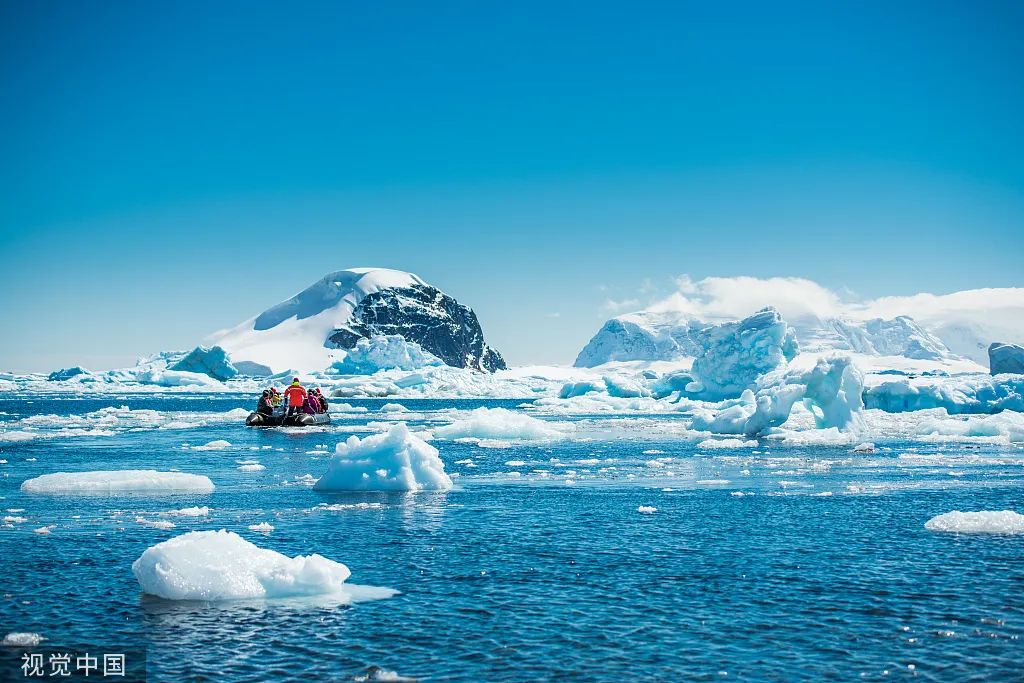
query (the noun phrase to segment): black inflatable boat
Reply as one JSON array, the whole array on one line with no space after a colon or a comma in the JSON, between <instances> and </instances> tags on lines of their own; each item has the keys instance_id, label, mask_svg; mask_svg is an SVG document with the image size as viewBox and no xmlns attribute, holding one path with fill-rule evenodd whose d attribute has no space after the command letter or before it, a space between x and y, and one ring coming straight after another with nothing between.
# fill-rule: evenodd
<instances>
[{"instance_id":1,"label":"black inflatable boat","mask_svg":"<svg viewBox=\"0 0 1024 683\"><path fill-rule=\"evenodd\" d=\"M286 417L284 411L276 411L271 416L255 412L250 413L246 420L246 425L252 427L300 426L313 426L331 424L330 416L326 413L313 414L299 413Z\"/></svg>"}]
</instances>

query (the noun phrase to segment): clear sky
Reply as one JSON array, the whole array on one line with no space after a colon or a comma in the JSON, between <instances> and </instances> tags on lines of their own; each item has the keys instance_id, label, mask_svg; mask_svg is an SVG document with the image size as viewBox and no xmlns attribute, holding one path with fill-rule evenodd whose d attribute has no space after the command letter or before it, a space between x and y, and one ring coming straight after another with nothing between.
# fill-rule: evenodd
<instances>
[{"instance_id":1,"label":"clear sky","mask_svg":"<svg viewBox=\"0 0 1024 683\"><path fill-rule=\"evenodd\" d=\"M0 253L4 268L0 370L47 370L76 363L97 369L132 364L138 354L191 347L212 331L238 323L302 289L327 272L353 266L383 266L413 271L476 309L489 340L512 362L569 362L612 312L666 293L677 275L797 275L864 297L1024 283L1024 2L514 2L103 2L4 0L0 6Z\"/></svg>"}]
</instances>

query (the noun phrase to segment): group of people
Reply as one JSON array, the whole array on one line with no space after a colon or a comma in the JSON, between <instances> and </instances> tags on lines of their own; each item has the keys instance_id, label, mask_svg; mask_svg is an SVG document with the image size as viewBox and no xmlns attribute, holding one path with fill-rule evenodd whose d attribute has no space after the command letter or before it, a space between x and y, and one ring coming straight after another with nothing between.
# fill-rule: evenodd
<instances>
[{"instance_id":1,"label":"group of people","mask_svg":"<svg viewBox=\"0 0 1024 683\"><path fill-rule=\"evenodd\" d=\"M272 415L276 409L284 403L287 416L302 412L307 414L326 413L328 409L328 401L319 388L313 388L307 391L301 384L299 378L295 377L292 382L285 390L283 394L274 387L264 390L258 404L256 412L265 415Z\"/></svg>"}]
</instances>

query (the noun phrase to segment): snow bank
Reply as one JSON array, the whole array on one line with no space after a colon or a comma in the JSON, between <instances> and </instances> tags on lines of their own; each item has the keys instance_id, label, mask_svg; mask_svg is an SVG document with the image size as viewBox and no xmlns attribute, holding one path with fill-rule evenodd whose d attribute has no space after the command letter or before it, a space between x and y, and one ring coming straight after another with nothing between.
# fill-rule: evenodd
<instances>
[{"instance_id":1,"label":"snow bank","mask_svg":"<svg viewBox=\"0 0 1024 683\"><path fill-rule=\"evenodd\" d=\"M925 528L932 531L974 534L1024 534L1024 516L1010 510L1002 511L990 511L968 512L954 511L936 516L926 522Z\"/></svg>"},{"instance_id":2,"label":"snow bank","mask_svg":"<svg viewBox=\"0 0 1024 683\"><path fill-rule=\"evenodd\" d=\"M776 309L768 307L740 321L711 326L697 333L695 338L700 347L700 352L693 362L692 371L695 383L688 391L706 400L719 400L739 396L745 389L753 387L759 377L782 367L798 353L798 346L794 334Z\"/></svg>"},{"instance_id":3,"label":"snow bank","mask_svg":"<svg viewBox=\"0 0 1024 683\"><path fill-rule=\"evenodd\" d=\"M470 412L468 417L433 430L433 436L446 439L471 438L509 440L547 440L564 438L566 434L565 428L533 417L502 408L489 408L481 407Z\"/></svg>"},{"instance_id":4,"label":"snow bank","mask_svg":"<svg viewBox=\"0 0 1024 683\"><path fill-rule=\"evenodd\" d=\"M152 470L115 470L49 474L26 480L21 486L21 490L30 493L61 495L96 494L145 493L211 493L215 487L211 480L206 476L175 472L163 472Z\"/></svg>"},{"instance_id":5,"label":"snow bank","mask_svg":"<svg viewBox=\"0 0 1024 683\"><path fill-rule=\"evenodd\" d=\"M765 435L770 429L784 425L797 401L803 401L813 415L816 426L820 429L835 428L846 431L859 425L859 414L863 406L862 399L863 377L850 358L843 356L819 359L815 366L809 370L776 371L758 381L757 391L745 390L738 400L721 402L717 412L704 409L696 409L692 429L727 434Z\"/></svg>"},{"instance_id":6,"label":"snow bank","mask_svg":"<svg viewBox=\"0 0 1024 683\"><path fill-rule=\"evenodd\" d=\"M388 433L370 436L363 439L353 436L345 442L338 444L326 472L314 485L314 490L325 491L376 490L411 491L428 490L446 490L452 487L452 479L446 474L437 449L410 432L403 422L392 427Z\"/></svg>"},{"instance_id":7,"label":"snow bank","mask_svg":"<svg viewBox=\"0 0 1024 683\"><path fill-rule=\"evenodd\" d=\"M207 347L197 346L182 359L168 367L168 371L182 371L192 373L204 374L221 381L225 381L239 374L239 370L230 362L227 352L220 346Z\"/></svg>"},{"instance_id":8,"label":"snow bank","mask_svg":"<svg viewBox=\"0 0 1024 683\"><path fill-rule=\"evenodd\" d=\"M405 370L413 370L425 367L443 365L443 361L432 354L423 350L419 344L407 341L400 335L379 335L358 340L354 347L348 351L342 360L334 362L328 371L335 374L358 375L370 375L382 370L396 369Z\"/></svg>"},{"instance_id":9,"label":"snow bank","mask_svg":"<svg viewBox=\"0 0 1024 683\"><path fill-rule=\"evenodd\" d=\"M346 595L345 581L350 575L349 567L316 554L290 558L280 553L259 547L232 532L221 530L191 532L149 547L132 565L132 570L144 592L171 600L228 600L264 598L268 599L323 595ZM382 588L388 595L394 592Z\"/></svg>"}]
</instances>

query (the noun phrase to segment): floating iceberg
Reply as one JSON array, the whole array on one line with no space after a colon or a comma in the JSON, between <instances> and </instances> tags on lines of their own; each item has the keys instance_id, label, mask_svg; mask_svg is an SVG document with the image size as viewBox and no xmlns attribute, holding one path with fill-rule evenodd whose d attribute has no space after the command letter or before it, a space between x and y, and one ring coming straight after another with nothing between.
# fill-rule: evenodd
<instances>
[{"instance_id":1,"label":"floating iceberg","mask_svg":"<svg viewBox=\"0 0 1024 683\"><path fill-rule=\"evenodd\" d=\"M39 645L46 638L37 633L29 632L12 632L5 635L0 645L10 647L34 647Z\"/></svg>"},{"instance_id":2,"label":"floating iceberg","mask_svg":"<svg viewBox=\"0 0 1024 683\"><path fill-rule=\"evenodd\" d=\"M225 381L239 374L239 370L230 362L227 352L220 346L207 347L197 346L182 359L169 366L167 370L204 374L221 381Z\"/></svg>"},{"instance_id":3,"label":"floating iceberg","mask_svg":"<svg viewBox=\"0 0 1024 683\"><path fill-rule=\"evenodd\" d=\"M1024 516L1010 510L1002 511L987 511L969 512L953 511L935 516L926 522L925 528L932 531L972 534L1024 534Z\"/></svg>"},{"instance_id":4,"label":"floating iceberg","mask_svg":"<svg viewBox=\"0 0 1024 683\"><path fill-rule=\"evenodd\" d=\"M993 415L972 415L959 418L951 417L927 419L918 425L916 434L926 436L964 438L988 437L1013 443L1024 442L1024 413L1007 411Z\"/></svg>"},{"instance_id":5,"label":"floating iceberg","mask_svg":"<svg viewBox=\"0 0 1024 683\"><path fill-rule=\"evenodd\" d=\"M426 367L443 365L443 361L422 349L418 343L406 341L401 335L378 335L368 338L359 339L353 348L347 351L343 359L332 364L329 369L332 374L365 375L373 374L381 370L397 369L404 370L414 370Z\"/></svg>"},{"instance_id":6,"label":"floating iceberg","mask_svg":"<svg viewBox=\"0 0 1024 683\"><path fill-rule=\"evenodd\" d=\"M797 401L802 401L814 416L815 425L820 429L833 428L844 430L857 426L862 406L863 377L849 357L821 358L811 370L778 371L762 377L755 392L748 389L738 399L722 402L717 412L704 409L696 409L692 429L725 434L745 434L752 437L766 434L770 429L784 425Z\"/></svg>"},{"instance_id":7,"label":"floating iceberg","mask_svg":"<svg viewBox=\"0 0 1024 683\"><path fill-rule=\"evenodd\" d=\"M606 385L592 380L583 380L585 381L570 382L563 385L559 392L559 398L563 399L572 398L595 392L601 392L605 389Z\"/></svg>"},{"instance_id":8,"label":"floating iceberg","mask_svg":"<svg viewBox=\"0 0 1024 683\"><path fill-rule=\"evenodd\" d=\"M523 440L547 440L564 438L566 434L565 427L551 423L503 408L491 408L481 407L470 412L468 417L433 430L434 436L445 439L473 438L478 439Z\"/></svg>"},{"instance_id":9,"label":"floating iceberg","mask_svg":"<svg viewBox=\"0 0 1024 683\"><path fill-rule=\"evenodd\" d=\"M937 377L902 378L895 380L888 380L864 390L864 403L867 408L875 408L890 412L906 412L937 408L944 408L949 414L978 413L995 413L1005 410L1024 411L1024 375L1003 374L996 376L975 374L963 376L945 378Z\"/></svg>"},{"instance_id":10,"label":"floating iceberg","mask_svg":"<svg viewBox=\"0 0 1024 683\"><path fill-rule=\"evenodd\" d=\"M744 390L754 386L759 377L782 367L798 353L798 346L793 332L775 309L768 307L740 321L711 326L696 334L696 340L702 349L695 359L691 371L695 382L688 391L703 399L716 400L738 397Z\"/></svg>"},{"instance_id":11,"label":"floating iceberg","mask_svg":"<svg viewBox=\"0 0 1024 683\"><path fill-rule=\"evenodd\" d=\"M88 370L79 366L75 366L70 368L63 368L49 374L47 378L50 381L66 381L75 377L93 374Z\"/></svg>"},{"instance_id":12,"label":"floating iceberg","mask_svg":"<svg viewBox=\"0 0 1024 683\"><path fill-rule=\"evenodd\" d=\"M651 396L650 390L643 386L638 382L621 376L605 375L603 379L608 395L613 397L622 398L634 398L647 397Z\"/></svg>"},{"instance_id":13,"label":"floating iceberg","mask_svg":"<svg viewBox=\"0 0 1024 683\"><path fill-rule=\"evenodd\" d=\"M132 565L132 571L144 592L171 600L208 600L269 599L329 595L341 597L345 601L370 597L388 597L396 592L389 589L375 589L374 596L344 583L351 573L346 566L316 554L290 558L280 553L259 547L232 532L221 530L191 532L149 547Z\"/></svg>"},{"instance_id":14,"label":"floating iceberg","mask_svg":"<svg viewBox=\"0 0 1024 683\"><path fill-rule=\"evenodd\" d=\"M446 474L437 449L410 432L403 422L392 427L388 433L370 436L363 439L353 436L346 441L337 445L335 454L329 463L328 470L314 485L314 490L325 491L380 490L393 491L446 490L453 486L451 478Z\"/></svg>"},{"instance_id":15,"label":"floating iceberg","mask_svg":"<svg viewBox=\"0 0 1024 683\"><path fill-rule=\"evenodd\" d=\"M142 493L164 494L169 493L211 493L215 487L211 480L206 476L175 472L163 472L152 470L115 470L113 471L92 471L69 473L53 473L26 480L21 486L21 490L28 493L60 495Z\"/></svg>"},{"instance_id":16,"label":"floating iceberg","mask_svg":"<svg viewBox=\"0 0 1024 683\"><path fill-rule=\"evenodd\" d=\"M135 375L136 381L145 384L151 384L166 387L197 386L203 386L212 387L221 386L220 382L206 374L193 372L172 370L162 370L155 367L138 371Z\"/></svg>"}]
</instances>

